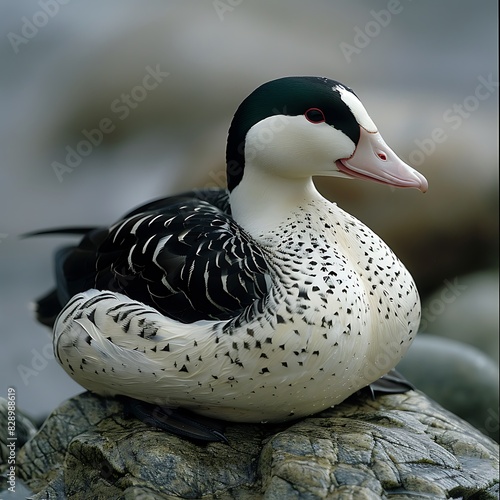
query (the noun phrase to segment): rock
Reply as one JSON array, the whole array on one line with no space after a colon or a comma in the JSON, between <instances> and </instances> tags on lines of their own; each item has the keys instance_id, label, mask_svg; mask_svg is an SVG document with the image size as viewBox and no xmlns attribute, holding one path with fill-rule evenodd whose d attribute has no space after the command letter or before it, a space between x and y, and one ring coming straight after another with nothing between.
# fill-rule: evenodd
<instances>
[{"instance_id":1,"label":"rock","mask_svg":"<svg viewBox=\"0 0 500 500\"><path fill-rule=\"evenodd\" d=\"M475 273L445 281L438 291L423 302L422 312L421 331L460 341L476 347L499 363L499 317L498 313L499 295L499 280L498 269L487 272Z\"/></svg>"},{"instance_id":2,"label":"rock","mask_svg":"<svg viewBox=\"0 0 500 500\"><path fill-rule=\"evenodd\" d=\"M283 499L319 498L348 499L406 498L410 495L436 499L454 497L497 498L499 457L496 443L471 426L416 391L403 394L383 396L374 401L365 392L356 394L337 407L292 424L272 425L228 424L225 431L230 445L220 443L196 444L147 426L137 420L124 418L122 405L116 400L102 398L86 393L71 399L52 413L36 436L21 451L18 458L20 476L38 494L33 498L195 498L248 499L252 498Z\"/></svg>"},{"instance_id":3,"label":"rock","mask_svg":"<svg viewBox=\"0 0 500 500\"><path fill-rule=\"evenodd\" d=\"M465 343L429 334L419 334L414 341L408 352L398 366L398 370L420 390L450 411L466 420L491 438L499 442L499 369L497 363L481 351Z\"/></svg>"}]
</instances>

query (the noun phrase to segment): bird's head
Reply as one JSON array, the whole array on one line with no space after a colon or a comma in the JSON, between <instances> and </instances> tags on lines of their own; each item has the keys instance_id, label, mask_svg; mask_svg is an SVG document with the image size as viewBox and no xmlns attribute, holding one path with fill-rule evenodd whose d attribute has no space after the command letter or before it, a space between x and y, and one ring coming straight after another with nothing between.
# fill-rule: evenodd
<instances>
[{"instance_id":1,"label":"bird's head","mask_svg":"<svg viewBox=\"0 0 500 500\"><path fill-rule=\"evenodd\" d=\"M385 142L361 102L352 90L339 82L324 77L285 77L262 84L244 100L235 113L229 132L226 157L227 165L228 188L231 192L240 183L247 168L260 169L272 175L290 179L317 176L333 176L366 179L398 187L413 187L425 192L428 186L425 177L401 160Z\"/></svg>"}]
</instances>

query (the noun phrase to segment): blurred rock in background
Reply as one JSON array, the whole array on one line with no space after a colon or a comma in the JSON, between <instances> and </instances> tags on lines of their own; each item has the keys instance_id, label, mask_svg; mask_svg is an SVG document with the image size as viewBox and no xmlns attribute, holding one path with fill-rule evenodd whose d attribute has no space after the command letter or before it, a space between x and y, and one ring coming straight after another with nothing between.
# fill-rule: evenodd
<instances>
[{"instance_id":1,"label":"blurred rock in background","mask_svg":"<svg viewBox=\"0 0 500 500\"><path fill-rule=\"evenodd\" d=\"M422 333L415 340L410 349L397 368L403 375L428 396L450 411L466 420L491 438L499 442L499 371L498 364L480 350L465 343L435 335Z\"/></svg>"},{"instance_id":2,"label":"blurred rock in background","mask_svg":"<svg viewBox=\"0 0 500 500\"><path fill-rule=\"evenodd\" d=\"M422 331L460 341L473 346L480 350L498 363L499 359L499 319L498 315L499 293L499 284L497 272L489 271L459 277L451 281L446 280L438 290L424 301L421 327Z\"/></svg>"},{"instance_id":3,"label":"blurred rock in background","mask_svg":"<svg viewBox=\"0 0 500 500\"><path fill-rule=\"evenodd\" d=\"M429 179L430 190L425 194L358 181L316 179L320 190L383 237L412 272L426 304L449 283L465 283L465 276L480 271L495 277L498 267L498 173L496 1L485 0L480 7L464 0L401 2L376 1L332 2L322 1L222 2L112 0L105 2L27 1L2 5L0 20L0 78L0 166L3 178L0 184L0 310L1 314L0 397L10 385L17 388L18 404L37 419L80 390L52 359L49 331L34 322L28 303L52 286L52 251L70 238L19 239L19 234L42 228L111 223L130 208L145 201L195 186L223 185L226 129L239 102L260 83L280 76L296 74L326 75L354 88L390 146ZM467 290L428 327L434 333L477 332L484 317L491 333L498 306L490 301L489 282L467 281Z\"/></svg>"}]
</instances>

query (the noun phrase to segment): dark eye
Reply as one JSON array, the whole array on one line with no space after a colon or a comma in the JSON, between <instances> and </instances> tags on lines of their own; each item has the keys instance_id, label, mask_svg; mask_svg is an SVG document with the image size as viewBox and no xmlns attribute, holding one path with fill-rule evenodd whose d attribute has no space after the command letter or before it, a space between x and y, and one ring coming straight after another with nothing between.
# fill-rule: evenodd
<instances>
[{"instance_id":1,"label":"dark eye","mask_svg":"<svg viewBox=\"0 0 500 500\"><path fill-rule=\"evenodd\" d=\"M320 123L325 122L325 118L324 114L320 109L316 108L309 108L305 113L304 115L308 121L312 122L313 123Z\"/></svg>"}]
</instances>

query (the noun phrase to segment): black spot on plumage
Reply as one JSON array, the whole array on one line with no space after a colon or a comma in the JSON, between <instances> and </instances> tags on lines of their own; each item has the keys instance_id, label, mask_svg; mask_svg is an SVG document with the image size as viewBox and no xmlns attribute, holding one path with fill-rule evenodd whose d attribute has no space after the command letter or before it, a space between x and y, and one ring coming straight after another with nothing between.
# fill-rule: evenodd
<instances>
[{"instance_id":1,"label":"black spot on plumage","mask_svg":"<svg viewBox=\"0 0 500 500\"><path fill-rule=\"evenodd\" d=\"M81 319L83 317L84 311L82 308L81 310L77 312L77 313L73 315L73 319L76 320Z\"/></svg>"},{"instance_id":2,"label":"black spot on plumage","mask_svg":"<svg viewBox=\"0 0 500 500\"><path fill-rule=\"evenodd\" d=\"M131 324L132 319L129 319L129 320L121 325L123 331L126 333L129 331ZM139 335L142 337L144 337L144 330L141 330Z\"/></svg>"},{"instance_id":3,"label":"black spot on plumage","mask_svg":"<svg viewBox=\"0 0 500 500\"><path fill-rule=\"evenodd\" d=\"M142 311L142 306L137 306L139 307L132 307L120 313L120 321L125 321L130 315L134 315L134 313L137 313Z\"/></svg>"},{"instance_id":4,"label":"black spot on plumage","mask_svg":"<svg viewBox=\"0 0 500 500\"><path fill-rule=\"evenodd\" d=\"M95 326L95 309L92 309L88 315L87 316L87 317Z\"/></svg>"}]
</instances>

